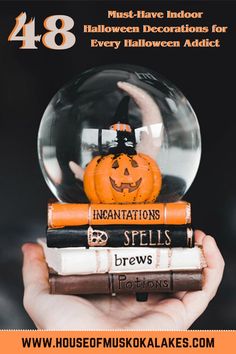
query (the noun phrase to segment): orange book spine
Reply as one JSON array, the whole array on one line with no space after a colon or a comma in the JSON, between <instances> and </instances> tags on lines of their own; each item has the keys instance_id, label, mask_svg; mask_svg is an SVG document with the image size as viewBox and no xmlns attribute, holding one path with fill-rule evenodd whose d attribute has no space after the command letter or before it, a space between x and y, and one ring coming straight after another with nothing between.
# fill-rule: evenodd
<instances>
[{"instance_id":1,"label":"orange book spine","mask_svg":"<svg viewBox=\"0 0 236 354\"><path fill-rule=\"evenodd\" d=\"M61 228L67 226L94 225L114 225L127 224L125 225L167 224L182 225L191 223L191 208L189 203L181 201L182 202L168 203L144 204L69 204L57 203L49 204L48 209L48 228Z\"/></svg>"}]
</instances>

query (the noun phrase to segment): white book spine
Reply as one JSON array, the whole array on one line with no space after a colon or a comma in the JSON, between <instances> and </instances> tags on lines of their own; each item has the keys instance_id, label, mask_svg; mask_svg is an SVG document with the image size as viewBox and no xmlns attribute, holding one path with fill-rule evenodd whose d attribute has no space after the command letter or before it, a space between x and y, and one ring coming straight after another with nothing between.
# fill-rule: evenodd
<instances>
[{"instance_id":1,"label":"white book spine","mask_svg":"<svg viewBox=\"0 0 236 354\"><path fill-rule=\"evenodd\" d=\"M109 273L126 272L145 272L154 271L177 270L189 270L200 269L206 266L202 250L200 247L196 246L193 248L137 248L99 248L101 249L93 248L88 249L82 248L62 248L58 249L54 248L48 248L44 242L40 241L41 244L44 248L45 257L49 267L53 268L58 274L64 275L81 274L102 273L111 272Z\"/></svg>"}]
</instances>

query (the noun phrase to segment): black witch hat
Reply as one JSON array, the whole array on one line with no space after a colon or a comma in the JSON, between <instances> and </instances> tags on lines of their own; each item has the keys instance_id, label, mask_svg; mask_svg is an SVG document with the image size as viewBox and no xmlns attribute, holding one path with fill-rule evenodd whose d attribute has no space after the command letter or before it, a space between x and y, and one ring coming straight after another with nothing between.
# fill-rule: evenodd
<instances>
[{"instance_id":1,"label":"black witch hat","mask_svg":"<svg viewBox=\"0 0 236 354\"><path fill-rule=\"evenodd\" d=\"M114 123L109 128L116 131L116 137L114 141L110 145L109 149L109 153L113 154L117 154L124 153L128 155L132 155L136 154L135 146L136 144L135 135L133 130L128 122L128 109L130 98L129 96L125 96L119 103L114 116Z\"/></svg>"}]
</instances>

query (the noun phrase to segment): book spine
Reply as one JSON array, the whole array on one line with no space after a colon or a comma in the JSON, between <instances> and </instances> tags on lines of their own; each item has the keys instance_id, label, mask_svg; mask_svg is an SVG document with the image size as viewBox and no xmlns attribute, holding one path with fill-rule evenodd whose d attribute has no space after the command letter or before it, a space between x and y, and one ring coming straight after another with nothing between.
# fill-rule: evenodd
<instances>
[{"instance_id":1,"label":"book spine","mask_svg":"<svg viewBox=\"0 0 236 354\"><path fill-rule=\"evenodd\" d=\"M81 275L74 275L62 276L54 274L49 275L50 290L52 294L75 294L79 295L98 294L110 294L114 295L122 293L153 293L185 291L192 291L201 290L203 278L201 269L194 271L158 272L152 273L127 273L111 274L107 273L103 274Z\"/></svg>"},{"instance_id":2,"label":"book spine","mask_svg":"<svg viewBox=\"0 0 236 354\"><path fill-rule=\"evenodd\" d=\"M48 228L61 228L66 226L95 225L127 224L130 225L139 224L144 225L149 224L153 225L158 224L167 224L182 225L191 223L191 213L190 204L186 202L177 202L173 203L139 204L69 204L57 203L49 204L48 209Z\"/></svg>"},{"instance_id":3,"label":"book spine","mask_svg":"<svg viewBox=\"0 0 236 354\"><path fill-rule=\"evenodd\" d=\"M164 225L157 226L149 225L138 226L140 225L126 226L116 226L108 225L103 227L98 225L92 226L88 226L82 227L68 227L56 229L47 229L47 246L50 247L64 248L69 247L144 247L194 247L194 233L192 228L184 226L171 226L167 227Z\"/></svg>"},{"instance_id":4,"label":"book spine","mask_svg":"<svg viewBox=\"0 0 236 354\"><path fill-rule=\"evenodd\" d=\"M146 247L140 248L136 247L128 248L109 248L103 247L99 249L94 247L89 249L81 248L48 248L45 243L41 243L44 248L44 252L47 264L56 271L59 275L83 274L100 273L141 272L150 272L172 270L191 270L200 269L205 266L205 261L201 247L196 246L192 248L150 248Z\"/></svg>"}]
</instances>

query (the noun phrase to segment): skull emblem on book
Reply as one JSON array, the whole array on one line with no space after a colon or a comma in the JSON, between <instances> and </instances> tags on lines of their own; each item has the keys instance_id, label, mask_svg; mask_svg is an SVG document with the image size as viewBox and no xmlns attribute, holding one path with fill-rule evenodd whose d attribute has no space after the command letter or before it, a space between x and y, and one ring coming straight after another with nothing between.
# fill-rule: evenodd
<instances>
[{"instance_id":1,"label":"skull emblem on book","mask_svg":"<svg viewBox=\"0 0 236 354\"><path fill-rule=\"evenodd\" d=\"M88 244L90 247L105 246L106 246L108 240L108 236L106 232L99 230L95 230L90 226L89 225L87 236L88 240Z\"/></svg>"}]
</instances>

